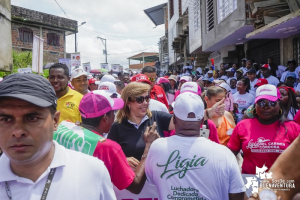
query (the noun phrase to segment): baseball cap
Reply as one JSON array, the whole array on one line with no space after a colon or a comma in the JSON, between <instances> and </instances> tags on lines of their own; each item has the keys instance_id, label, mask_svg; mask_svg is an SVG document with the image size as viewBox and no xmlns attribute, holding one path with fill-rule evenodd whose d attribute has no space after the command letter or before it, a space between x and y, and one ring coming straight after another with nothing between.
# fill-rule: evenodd
<instances>
[{"instance_id":1,"label":"baseball cap","mask_svg":"<svg viewBox=\"0 0 300 200\"><path fill-rule=\"evenodd\" d=\"M230 92L231 90L230 86L226 83L222 83L218 86L220 87L226 90L228 91L226 92Z\"/></svg>"},{"instance_id":2,"label":"baseball cap","mask_svg":"<svg viewBox=\"0 0 300 200\"><path fill-rule=\"evenodd\" d=\"M256 74L256 70L252 68L246 72L249 73L254 74L252 73Z\"/></svg>"},{"instance_id":3,"label":"baseball cap","mask_svg":"<svg viewBox=\"0 0 300 200\"><path fill-rule=\"evenodd\" d=\"M264 64L261 68L269 69L270 70L271 69L269 65L270 64Z\"/></svg>"},{"instance_id":4,"label":"baseball cap","mask_svg":"<svg viewBox=\"0 0 300 200\"><path fill-rule=\"evenodd\" d=\"M233 72L231 71L235 69L232 68L230 68L225 71L227 72ZM235 72L235 71L234 70L234 72Z\"/></svg>"},{"instance_id":5,"label":"baseball cap","mask_svg":"<svg viewBox=\"0 0 300 200\"><path fill-rule=\"evenodd\" d=\"M57 97L55 92L50 82L46 79L39 75L30 73L23 74L19 73L15 73L8 76L0 82L0 97L12 97L20 99L41 107L47 107L54 106L56 109L57 103Z\"/></svg>"},{"instance_id":6,"label":"baseball cap","mask_svg":"<svg viewBox=\"0 0 300 200\"><path fill-rule=\"evenodd\" d=\"M112 75L108 74L107 74L103 76L100 81L97 81L96 84L98 84L98 85L103 82L109 82L114 83L115 79Z\"/></svg>"},{"instance_id":7,"label":"baseball cap","mask_svg":"<svg viewBox=\"0 0 300 200\"><path fill-rule=\"evenodd\" d=\"M102 116L112 110L118 110L124 107L124 101L120 98L111 98L109 94L106 92L102 90L95 90L91 92L90 92L83 96L79 105L79 110L81 114L82 117L87 118L94 118Z\"/></svg>"},{"instance_id":8,"label":"baseball cap","mask_svg":"<svg viewBox=\"0 0 300 200\"><path fill-rule=\"evenodd\" d=\"M103 90L109 94L110 95L114 94L115 92L117 95L116 85L114 83L108 82L103 82L99 84L98 90Z\"/></svg>"},{"instance_id":9,"label":"baseball cap","mask_svg":"<svg viewBox=\"0 0 300 200\"><path fill-rule=\"evenodd\" d=\"M131 80L133 82L143 82L148 84L152 84L151 83L146 75L142 74L138 74L134 76L133 76Z\"/></svg>"},{"instance_id":10,"label":"baseball cap","mask_svg":"<svg viewBox=\"0 0 300 200\"><path fill-rule=\"evenodd\" d=\"M190 78L187 76L182 76L179 81L179 82L183 81L190 82Z\"/></svg>"},{"instance_id":11,"label":"baseball cap","mask_svg":"<svg viewBox=\"0 0 300 200\"><path fill-rule=\"evenodd\" d=\"M201 95L201 87L195 82L188 82L184 83L181 87L180 92L180 94L187 92L189 92L199 95Z\"/></svg>"},{"instance_id":12,"label":"baseball cap","mask_svg":"<svg viewBox=\"0 0 300 200\"><path fill-rule=\"evenodd\" d=\"M173 104L172 103L173 107L174 115L181 120L186 121L199 121L203 119L204 115L204 105L202 100L199 95L194 94L190 92L186 92L179 95L178 96ZM190 113L194 113L195 114L195 118L188 118L188 114Z\"/></svg>"},{"instance_id":13,"label":"baseball cap","mask_svg":"<svg viewBox=\"0 0 300 200\"><path fill-rule=\"evenodd\" d=\"M94 83L98 80L94 78L90 78L92 79L89 79L89 85L93 84Z\"/></svg>"},{"instance_id":14,"label":"baseball cap","mask_svg":"<svg viewBox=\"0 0 300 200\"><path fill-rule=\"evenodd\" d=\"M171 76L167 79L172 80L174 80L177 84L177 79L176 75L169 75Z\"/></svg>"},{"instance_id":15,"label":"baseball cap","mask_svg":"<svg viewBox=\"0 0 300 200\"><path fill-rule=\"evenodd\" d=\"M77 78L84 75L87 76L87 73L82 69L74 69L71 74L70 81L72 81L72 79Z\"/></svg>"},{"instance_id":16,"label":"baseball cap","mask_svg":"<svg viewBox=\"0 0 300 200\"><path fill-rule=\"evenodd\" d=\"M206 73L214 73L212 72L214 71L210 70Z\"/></svg>"},{"instance_id":17,"label":"baseball cap","mask_svg":"<svg viewBox=\"0 0 300 200\"><path fill-rule=\"evenodd\" d=\"M243 58L242 61L247 61L248 59L247 58Z\"/></svg>"},{"instance_id":18,"label":"baseball cap","mask_svg":"<svg viewBox=\"0 0 300 200\"><path fill-rule=\"evenodd\" d=\"M236 72L240 72L240 73L244 74L244 71L242 69L238 69L237 71L236 69Z\"/></svg>"},{"instance_id":19,"label":"baseball cap","mask_svg":"<svg viewBox=\"0 0 300 200\"><path fill-rule=\"evenodd\" d=\"M268 84L268 80L263 78L261 78L257 80L257 82L254 87L258 87L263 85Z\"/></svg>"},{"instance_id":20,"label":"baseball cap","mask_svg":"<svg viewBox=\"0 0 300 200\"><path fill-rule=\"evenodd\" d=\"M296 65L298 63L293 59L290 59L287 63L288 66L291 62L292 63Z\"/></svg>"},{"instance_id":21,"label":"baseball cap","mask_svg":"<svg viewBox=\"0 0 300 200\"><path fill-rule=\"evenodd\" d=\"M288 77L292 77L296 79L296 73L294 72L288 72L285 78L286 80Z\"/></svg>"},{"instance_id":22,"label":"baseball cap","mask_svg":"<svg viewBox=\"0 0 300 200\"><path fill-rule=\"evenodd\" d=\"M256 95L255 102L256 104L258 100L265 99L272 101L278 101L276 100L280 99L280 92L275 86L270 84L266 84L266 85L259 86L256 91Z\"/></svg>"},{"instance_id":23,"label":"baseball cap","mask_svg":"<svg viewBox=\"0 0 300 200\"><path fill-rule=\"evenodd\" d=\"M205 77L201 80L203 81L207 81L212 82L215 80L212 78Z\"/></svg>"},{"instance_id":24,"label":"baseball cap","mask_svg":"<svg viewBox=\"0 0 300 200\"><path fill-rule=\"evenodd\" d=\"M115 74L113 74L111 75L115 78L117 78L119 77Z\"/></svg>"},{"instance_id":25,"label":"baseball cap","mask_svg":"<svg viewBox=\"0 0 300 200\"><path fill-rule=\"evenodd\" d=\"M168 83L171 82L167 79L169 78L160 77L157 83L159 84L164 83Z\"/></svg>"}]
</instances>

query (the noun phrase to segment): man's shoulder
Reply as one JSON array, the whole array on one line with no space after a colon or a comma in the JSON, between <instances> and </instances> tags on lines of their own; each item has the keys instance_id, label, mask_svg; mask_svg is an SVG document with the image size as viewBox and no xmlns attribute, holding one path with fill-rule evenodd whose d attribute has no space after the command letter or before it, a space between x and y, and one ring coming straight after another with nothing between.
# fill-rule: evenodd
<instances>
[{"instance_id":1,"label":"man's shoulder","mask_svg":"<svg viewBox=\"0 0 300 200\"><path fill-rule=\"evenodd\" d=\"M102 142L98 142L95 150L95 154L97 152L107 152L107 154L116 154L121 150L121 146L116 142L109 139L106 139L106 140Z\"/></svg>"}]
</instances>

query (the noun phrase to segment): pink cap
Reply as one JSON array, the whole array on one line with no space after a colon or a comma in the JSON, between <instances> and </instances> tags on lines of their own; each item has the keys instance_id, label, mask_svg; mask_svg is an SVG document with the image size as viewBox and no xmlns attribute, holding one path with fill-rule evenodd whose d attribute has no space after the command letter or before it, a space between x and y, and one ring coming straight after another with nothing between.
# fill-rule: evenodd
<instances>
[{"instance_id":1,"label":"pink cap","mask_svg":"<svg viewBox=\"0 0 300 200\"><path fill-rule=\"evenodd\" d=\"M160 77L157 84L166 83L170 83L170 80L169 82L168 78L161 77L161 79Z\"/></svg>"},{"instance_id":2,"label":"pink cap","mask_svg":"<svg viewBox=\"0 0 300 200\"><path fill-rule=\"evenodd\" d=\"M179 81L182 82L180 81L190 82L191 81L189 77L187 76L182 76Z\"/></svg>"},{"instance_id":3,"label":"pink cap","mask_svg":"<svg viewBox=\"0 0 300 200\"><path fill-rule=\"evenodd\" d=\"M102 116L112 110L118 110L124 107L124 101L120 98L111 98L109 94L106 92L102 90L95 90L83 96L79 106L79 110L80 112L82 117L87 118L94 118Z\"/></svg>"},{"instance_id":4,"label":"pink cap","mask_svg":"<svg viewBox=\"0 0 300 200\"><path fill-rule=\"evenodd\" d=\"M142 74L138 74L138 75L133 76L131 80L133 82L142 82L146 83L151 84L151 80L150 82L148 78L146 75Z\"/></svg>"},{"instance_id":5,"label":"pink cap","mask_svg":"<svg viewBox=\"0 0 300 200\"><path fill-rule=\"evenodd\" d=\"M184 83L181 87L180 94L187 92L189 92L199 95L201 95L201 87L195 82L188 82Z\"/></svg>"},{"instance_id":6,"label":"pink cap","mask_svg":"<svg viewBox=\"0 0 300 200\"><path fill-rule=\"evenodd\" d=\"M281 98L280 93L280 92L274 85L268 84L264 84L266 85L259 86L256 91L256 95L255 102L256 104L258 100L265 99L272 101L276 101Z\"/></svg>"}]
</instances>

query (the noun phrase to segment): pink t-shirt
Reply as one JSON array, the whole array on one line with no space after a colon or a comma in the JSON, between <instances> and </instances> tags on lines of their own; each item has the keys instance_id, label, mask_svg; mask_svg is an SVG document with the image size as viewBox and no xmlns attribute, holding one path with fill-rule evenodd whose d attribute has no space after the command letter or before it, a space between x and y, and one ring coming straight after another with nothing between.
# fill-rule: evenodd
<instances>
[{"instance_id":1,"label":"pink t-shirt","mask_svg":"<svg viewBox=\"0 0 300 200\"><path fill-rule=\"evenodd\" d=\"M212 141L216 142L216 143L220 144L220 143L218 135L217 129L213 121L209 120L208 121L208 127L210 131L209 139ZM201 127L202 129L202 126Z\"/></svg>"},{"instance_id":2,"label":"pink t-shirt","mask_svg":"<svg viewBox=\"0 0 300 200\"><path fill-rule=\"evenodd\" d=\"M127 162L126 156L122 150L121 146L117 143L109 139L107 139L103 142L98 142L98 143L95 149L93 156L98 158L103 161L110 175L112 183L120 190L122 190L126 188L133 182L135 175L134 171L131 168ZM99 135L101 135L94 131L93 132Z\"/></svg>"},{"instance_id":3,"label":"pink t-shirt","mask_svg":"<svg viewBox=\"0 0 300 200\"><path fill-rule=\"evenodd\" d=\"M247 174L256 174L256 167L262 168L264 163L269 170L279 155L296 139L300 132L300 126L296 123L292 121L286 122L279 126L279 122L276 122L270 125L264 125L259 122L257 118L252 119L245 119L238 123L234 130L228 143L228 147L232 150L237 151L243 150L244 155L244 159L242 167L242 173Z\"/></svg>"},{"instance_id":4,"label":"pink t-shirt","mask_svg":"<svg viewBox=\"0 0 300 200\"><path fill-rule=\"evenodd\" d=\"M225 106L225 110L229 112L233 111L234 109L233 103L234 103L233 97L231 93L231 91L228 96L226 98L224 102Z\"/></svg>"}]
</instances>

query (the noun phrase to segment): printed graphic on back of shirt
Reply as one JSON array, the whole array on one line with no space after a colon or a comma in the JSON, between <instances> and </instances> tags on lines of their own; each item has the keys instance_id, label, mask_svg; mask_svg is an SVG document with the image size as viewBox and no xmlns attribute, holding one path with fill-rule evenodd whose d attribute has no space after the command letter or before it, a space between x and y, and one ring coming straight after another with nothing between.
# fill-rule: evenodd
<instances>
[{"instance_id":1,"label":"printed graphic on back of shirt","mask_svg":"<svg viewBox=\"0 0 300 200\"><path fill-rule=\"evenodd\" d=\"M251 149L251 152L258 153L282 153L284 150L281 149L285 149L285 143L283 142L271 142L270 139L266 139L263 137L259 137L256 141L253 139L251 139L246 147L247 149ZM284 148L281 148L282 147Z\"/></svg>"}]
</instances>

